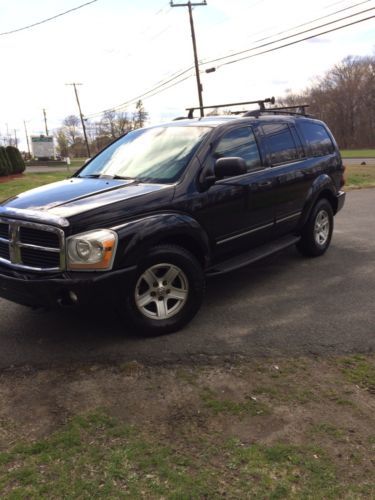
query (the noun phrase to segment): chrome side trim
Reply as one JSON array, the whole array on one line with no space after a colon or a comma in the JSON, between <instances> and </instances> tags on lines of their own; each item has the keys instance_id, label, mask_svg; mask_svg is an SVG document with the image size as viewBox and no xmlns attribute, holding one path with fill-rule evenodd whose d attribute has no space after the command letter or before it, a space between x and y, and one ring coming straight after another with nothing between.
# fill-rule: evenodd
<instances>
[{"instance_id":1,"label":"chrome side trim","mask_svg":"<svg viewBox=\"0 0 375 500\"><path fill-rule=\"evenodd\" d=\"M48 224L56 225L62 227L69 227L70 224L68 220L63 217L58 216L42 211L26 209L20 209L0 206L0 217L6 217L32 221L37 223Z\"/></svg>"},{"instance_id":2,"label":"chrome side trim","mask_svg":"<svg viewBox=\"0 0 375 500\"><path fill-rule=\"evenodd\" d=\"M302 213L302 211L300 211L290 215L277 220L276 223L276 224L299 217Z\"/></svg>"},{"instance_id":3,"label":"chrome side trim","mask_svg":"<svg viewBox=\"0 0 375 500\"><path fill-rule=\"evenodd\" d=\"M220 245L226 243L235 239L240 238L244 236L249 235L258 231L266 229L275 226L273 222L250 230L227 238L222 239L217 241L217 245Z\"/></svg>"}]
</instances>

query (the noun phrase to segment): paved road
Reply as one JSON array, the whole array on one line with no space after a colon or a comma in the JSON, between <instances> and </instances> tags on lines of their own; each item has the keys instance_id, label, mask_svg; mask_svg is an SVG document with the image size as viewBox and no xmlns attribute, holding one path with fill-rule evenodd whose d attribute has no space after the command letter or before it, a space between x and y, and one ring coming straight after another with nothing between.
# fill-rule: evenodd
<instances>
[{"instance_id":1,"label":"paved road","mask_svg":"<svg viewBox=\"0 0 375 500\"><path fill-rule=\"evenodd\" d=\"M75 167L57 166L58 167L38 166L29 166L31 167L26 167L26 169L25 173L45 173L62 172L66 172L68 176L69 175L72 175L79 168Z\"/></svg>"},{"instance_id":2,"label":"paved road","mask_svg":"<svg viewBox=\"0 0 375 500\"><path fill-rule=\"evenodd\" d=\"M251 356L367 352L375 350L375 190L352 191L348 194L346 208L336 217L336 228L331 248L323 258L309 260L301 258L294 248L243 270L210 281L205 304L198 316L184 331L168 336L156 338L138 338L104 311L87 316L71 312L35 312L0 299L0 368L16 365L48 365L52 363L92 361L137 360L147 362L175 361L203 355L229 355L237 353Z\"/></svg>"}]
</instances>

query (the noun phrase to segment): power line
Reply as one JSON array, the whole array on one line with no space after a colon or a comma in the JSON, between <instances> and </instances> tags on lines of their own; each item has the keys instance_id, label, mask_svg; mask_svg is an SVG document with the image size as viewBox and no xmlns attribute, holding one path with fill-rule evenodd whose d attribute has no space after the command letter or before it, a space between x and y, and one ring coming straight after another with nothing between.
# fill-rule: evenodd
<instances>
[{"instance_id":1,"label":"power line","mask_svg":"<svg viewBox=\"0 0 375 500\"><path fill-rule=\"evenodd\" d=\"M168 86L168 84L176 80L194 68L190 67L179 73L170 75L171 76L168 80L159 82L158 84L148 91L121 104L115 106L86 116L91 118L102 114L108 111L112 111L121 109L135 102L140 99L149 98L162 92L192 77L194 75L190 75ZM241 61L241 60L254 57L286 47L332 32L348 27L373 18L374 16L369 17L341 26L300 39L290 42L286 44L263 51L256 54L245 56L245 57L223 63L217 66L217 68L230 64ZM200 64L206 64L226 59L230 57L261 48L266 46L275 44L287 39L295 37L300 35L341 21L374 9L371 8L324 24L280 39L272 42L248 49L212 60L208 61L204 61ZM329 14L334 16L334 13ZM310 21L315 22L316 20Z\"/></svg>"},{"instance_id":2,"label":"power line","mask_svg":"<svg viewBox=\"0 0 375 500\"><path fill-rule=\"evenodd\" d=\"M200 64L209 64L230 58L231 57L239 55L265 47L301 35L336 23L356 16L374 10L374 7L355 13L323 24L299 32L292 35L286 36L274 41L269 42L233 53L213 59L204 61Z\"/></svg>"},{"instance_id":3,"label":"power line","mask_svg":"<svg viewBox=\"0 0 375 500\"><path fill-rule=\"evenodd\" d=\"M172 11L171 7L163 7L155 12L152 17L154 18L162 14L165 16L172 12ZM147 27L143 29L141 33L137 36L142 37L143 37L143 35L149 32L150 28L153 28L155 24L154 19L153 22L147 25Z\"/></svg>"},{"instance_id":4,"label":"power line","mask_svg":"<svg viewBox=\"0 0 375 500\"><path fill-rule=\"evenodd\" d=\"M274 26L263 29L254 33L253 36L265 34L264 38L259 38L251 41L251 43L256 43L287 33L296 29L313 23L332 16L345 11L350 10L354 8L363 4L370 2L374 0L365 0L360 2L342 9L338 10L317 18L302 23L288 28L280 32L275 33L268 35L269 31L277 28L279 26ZM335 5L344 3L341 0L340 1L323 7L323 9L327 9ZM213 25L214 28L215 26L223 24L227 21L221 21ZM200 63L204 65L204 61ZM254 7L251 4L250 7ZM254 5L257 6L257 4Z\"/></svg>"},{"instance_id":5,"label":"power line","mask_svg":"<svg viewBox=\"0 0 375 500\"><path fill-rule=\"evenodd\" d=\"M153 97L183 82L193 77L195 75L191 74L176 82L175 82L168 86L164 88L160 89L152 94L147 96L146 99ZM133 102L135 102L134 100Z\"/></svg>"},{"instance_id":6,"label":"power line","mask_svg":"<svg viewBox=\"0 0 375 500\"><path fill-rule=\"evenodd\" d=\"M92 118L100 115L110 111L120 110L133 103L140 99L147 98L157 94L153 93L161 88L164 88L160 91L164 91L174 85L169 86L164 89L165 86L179 78L195 68L192 66L182 71L177 73L173 73L167 80L161 80L160 82L156 83L154 87L142 94L118 105L108 108L99 112L94 113L87 115L86 114L87 118ZM179 81L181 82L190 77L190 75L186 78ZM172 10L171 8L166 12L168 13ZM165 31L168 27L159 34L159 35ZM160 13L163 9L157 12ZM176 82L177 85L180 82ZM180 6L176 4L175 6ZM198 70L197 73L199 75Z\"/></svg>"},{"instance_id":7,"label":"power line","mask_svg":"<svg viewBox=\"0 0 375 500\"><path fill-rule=\"evenodd\" d=\"M34 27L48 22L80 9L94 3L98 1L99 0L92 0L88 2L87 2L76 7L63 12L54 16L47 18L35 23L20 28L5 32L0 33L0 36L13 34L14 33L29 29Z\"/></svg>"},{"instance_id":8,"label":"power line","mask_svg":"<svg viewBox=\"0 0 375 500\"><path fill-rule=\"evenodd\" d=\"M165 81L160 82L160 83L155 85L152 89L141 94L120 104L103 110L99 112L86 115L89 118L105 113L105 112L117 110L123 108L132 103L140 99L142 99L148 96L148 94L152 93L162 87L170 83L194 69L194 67L192 66L179 73ZM189 79L190 77L192 75L189 75Z\"/></svg>"},{"instance_id":9,"label":"power line","mask_svg":"<svg viewBox=\"0 0 375 500\"><path fill-rule=\"evenodd\" d=\"M124 107L129 104L136 101L136 100L153 96L153 92L173 81L189 71L194 68L192 67L180 73L179 72L176 76L172 75L170 80L160 82L160 84L150 90L139 96L119 105L96 114L91 116L96 116L106 111L114 109L118 109ZM254 50L261 48L268 45L274 44L286 39L297 36L304 33L338 22L373 9L368 9L361 12L353 14L329 23L324 24L311 29L300 32L269 43L260 45L260 46L245 50L247 51ZM246 51L242 51L224 57L219 59L225 59L244 52ZM207 64L212 62L216 62L217 59L210 61L205 61L200 64ZM315 22L316 20L310 21ZM364 1L360 3L365 3ZM319 36L318 34L314 36ZM334 15L335 13L330 14Z\"/></svg>"},{"instance_id":10,"label":"power line","mask_svg":"<svg viewBox=\"0 0 375 500\"><path fill-rule=\"evenodd\" d=\"M165 87L158 90L152 92L150 91L146 97L145 95L145 99L147 99L155 96L191 78L195 75L191 74ZM90 118L103 114L105 111L87 116L87 118ZM109 111L114 111L119 110L122 108L116 107L106 111ZM137 98L134 99L127 102L130 104L134 103L139 99Z\"/></svg>"},{"instance_id":11,"label":"power line","mask_svg":"<svg viewBox=\"0 0 375 500\"><path fill-rule=\"evenodd\" d=\"M275 37L302 27L327 18L345 11L350 10L358 6L363 4L368 3L373 0L365 0L355 4L347 7L336 11L331 13L314 19L310 21L305 22L282 31L254 41L254 43L255 43L267 40L267 39Z\"/></svg>"},{"instance_id":12,"label":"power line","mask_svg":"<svg viewBox=\"0 0 375 500\"><path fill-rule=\"evenodd\" d=\"M238 62L264 54L272 52L292 45L315 38L319 36L339 30L371 19L375 17L374 15L373 15L344 25L309 36L302 39L293 41L286 44L263 51L256 54L248 55L241 58L236 59L232 61L225 62L217 66L217 68Z\"/></svg>"}]
</instances>

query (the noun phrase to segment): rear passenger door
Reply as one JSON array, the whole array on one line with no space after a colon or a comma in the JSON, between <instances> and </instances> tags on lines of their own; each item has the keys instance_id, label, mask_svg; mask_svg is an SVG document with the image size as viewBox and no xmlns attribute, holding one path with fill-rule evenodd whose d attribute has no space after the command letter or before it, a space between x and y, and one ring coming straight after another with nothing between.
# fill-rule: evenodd
<instances>
[{"instance_id":1,"label":"rear passenger door","mask_svg":"<svg viewBox=\"0 0 375 500\"><path fill-rule=\"evenodd\" d=\"M293 124L282 121L262 124L263 138L267 152L267 161L272 171L272 175L275 181L273 193L274 197L274 213L276 225L275 227L276 235L281 235L291 231L297 224L303 209L310 183L309 176L309 172L306 168L306 155L300 139Z\"/></svg>"}]
</instances>

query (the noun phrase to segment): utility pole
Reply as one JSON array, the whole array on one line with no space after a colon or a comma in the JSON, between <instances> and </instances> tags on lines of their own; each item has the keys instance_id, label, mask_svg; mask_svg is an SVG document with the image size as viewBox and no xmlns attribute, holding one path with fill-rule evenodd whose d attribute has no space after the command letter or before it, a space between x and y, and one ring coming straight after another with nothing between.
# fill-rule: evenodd
<instances>
[{"instance_id":1,"label":"utility pole","mask_svg":"<svg viewBox=\"0 0 375 500\"><path fill-rule=\"evenodd\" d=\"M46 136L50 135L49 134L48 130L47 121L46 111L44 108L43 111L45 126Z\"/></svg>"},{"instance_id":2,"label":"utility pole","mask_svg":"<svg viewBox=\"0 0 375 500\"><path fill-rule=\"evenodd\" d=\"M190 0L188 3L178 4L174 4L172 0L171 0L170 4L172 8L173 7L188 7L189 13L190 24L194 55L196 78L198 93L200 112L201 117L205 116L204 115L203 104L203 97L202 95L203 89L200 78L199 68L196 39L194 25L192 9L193 6L206 6L207 4L206 0L200 3L192 3Z\"/></svg>"},{"instance_id":3,"label":"utility pole","mask_svg":"<svg viewBox=\"0 0 375 500\"><path fill-rule=\"evenodd\" d=\"M14 133L15 145L16 149L18 146L17 133L16 129L14 129Z\"/></svg>"},{"instance_id":4,"label":"utility pole","mask_svg":"<svg viewBox=\"0 0 375 500\"><path fill-rule=\"evenodd\" d=\"M88 139L87 137L85 124L83 115L81 109L80 103L76 86L78 85L82 85L81 83L77 83L73 82L74 83L70 83L66 84L74 87L74 90L77 102L80 117L84 135L88 157L90 157L91 156L90 151Z\"/></svg>"},{"instance_id":5,"label":"utility pole","mask_svg":"<svg viewBox=\"0 0 375 500\"><path fill-rule=\"evenodd\" d=\"M31 154L29 140L27 128L25 119L24 122L24 126L25 132L27 143L29 158L31 158Z\"/></svg>"},{"instance_id":6,"label":"utility pole","mask_svg":"<svg viewBox=\"0 0 375 500\"><path fill-rule=\"evenodd\" d=\"M7 137L7 141L8 145L11 145L11 143L9 131L8 123L6 123Z\"/></svg>"}]
</instances>

